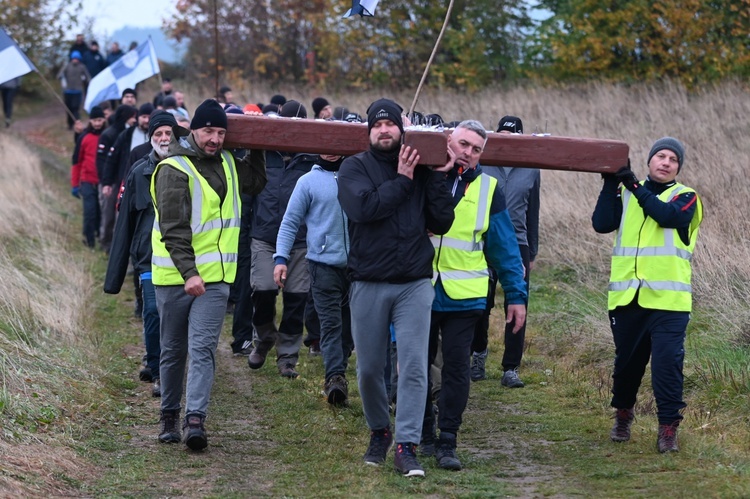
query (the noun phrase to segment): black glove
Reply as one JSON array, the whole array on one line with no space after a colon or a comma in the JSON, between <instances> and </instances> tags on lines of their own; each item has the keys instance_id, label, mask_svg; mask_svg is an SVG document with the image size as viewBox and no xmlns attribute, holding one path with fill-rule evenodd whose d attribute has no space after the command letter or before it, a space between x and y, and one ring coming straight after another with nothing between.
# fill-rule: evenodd
<instances>
[{"instance_id":1,"label":"black glove","mask_svg":"<svg viewBox=\"0 0 750 499\"><path fill-rule=\"evenodd\" d=\"M637 178L632 171L630 164L630 160L628 160L628 164L620 168L615 174L616 178L622 183L625 188L634 193L635 193L638 188L640 188L640 184Z\"/></svg>"}]
</instances>

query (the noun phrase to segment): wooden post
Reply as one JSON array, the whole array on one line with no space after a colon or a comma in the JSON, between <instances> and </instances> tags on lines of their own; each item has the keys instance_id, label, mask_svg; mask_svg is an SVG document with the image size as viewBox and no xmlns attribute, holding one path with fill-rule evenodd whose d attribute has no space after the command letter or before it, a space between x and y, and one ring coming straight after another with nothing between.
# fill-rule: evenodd
<instances>
[{"instance_id":1,"label":"wooden post","mask_svg":"<svg viewBox=\"0 0 750 499\"><path fill-rule=\"evenodd\" d=\"M604 173L613 173L628 163L629 145L620 141L585 138L501 134L489 132L487 142L480 164L494 166L506 166ZM336 154L348 156L367 150L369 145L366 124L331 121L237 115L231 113L228 117L228 127L225 143L225 148L249 148L295 152ZM447 160L447 138L450 132L411 130L407 129L404 135L404 142L417 148L421 157L420 164L435 166L444 164Z\"/></svg>"}]
</instances>

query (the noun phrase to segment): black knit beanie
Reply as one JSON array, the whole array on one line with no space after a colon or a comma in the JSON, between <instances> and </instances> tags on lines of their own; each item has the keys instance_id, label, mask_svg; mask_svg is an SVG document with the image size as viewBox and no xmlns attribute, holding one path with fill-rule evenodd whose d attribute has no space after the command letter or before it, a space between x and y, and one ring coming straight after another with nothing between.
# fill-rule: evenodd
<instances>
[{"instance_id":1,"label":"black knit beanie","mask_svg":"<svg viewBox=\"0 0 750 499\"><path fill-rule=\"evenodd\" d=\"M322 110L326 107L330 105L326 99L322 97L316 97L312 102L312 110L313 108L315 118L317 118Z\"/></svg>"},{"instance_id":2,"label":"black knit beanie","mask_svg":"<svg viewBox=\"0 0 750 499\"><path fill-rule=\"evenodd\" d=\"M386 119L391 121L398 126L399 130L403 133L404 130L402 116L403 108L392 100L384 98L375 101L367 108L367 118L368 134L377 121Z\"/></svg>"},{"instance_id":3,"label":"black knit beanie","mask_svg":"<svg viewBox=\"0 0 750 499\"><path fill-rule=\"evenodd\" d=\"M218 102L213 99L207 99L197 107L190 125L191 130L195 130L206 127L227 128L227 120L226 113Z\"/></svg>"},{"instance_id":4,"label":"black knit beanie","mask_svg":"<svg viewBox=\"0 0 750 499\"><path fill-rule=\"evenodd\" d=\"M89 117L90 119L103 118L105 117L102 108L98 106L93 106L90 113L89 112Z\"/></svg>"}]
</instances>

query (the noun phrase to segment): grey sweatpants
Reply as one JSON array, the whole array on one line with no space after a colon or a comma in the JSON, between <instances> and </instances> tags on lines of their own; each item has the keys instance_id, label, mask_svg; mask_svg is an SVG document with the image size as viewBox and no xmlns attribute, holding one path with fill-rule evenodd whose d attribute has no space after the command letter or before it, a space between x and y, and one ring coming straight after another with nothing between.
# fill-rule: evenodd
<instances>
[{"instance_id":1,"label":"grey sweatpants","mask_svg":"<svg viewBox=\"0 0 750 499\"><path fill-rule=\"evenodd\" d=\"M180 410L183 388L183 382L186 365L188 371L186 389L185 414L196 413L206 416L216 368L215 355L225 316L230 286L225 283L205 284L206 293L196 298L185 293L183 286L155 286L156 298L160 321L161 356L160 361L161 389L161 409L165 411Z\"/></svg>"},{"instance_id":2,"label":"grey sweatpants","mask_svg":"<svg viewBox=\"0 0 750 499\"><path fill-rule=\"evenodd\" d=\"M434 297L434 289L429 279L421 279L408 283L398 284L358 281L352 283L350 293L350 305L353 337L357 356L357 373L359 390L367 423L372 431L390 426L389 399L385 389L384 372L390 338L390 324L394 326L398 351L398 406L396 414L395 433L396 442L420 443L427 387L427 367L431 308Z\"/></svg>"}]
</instances>

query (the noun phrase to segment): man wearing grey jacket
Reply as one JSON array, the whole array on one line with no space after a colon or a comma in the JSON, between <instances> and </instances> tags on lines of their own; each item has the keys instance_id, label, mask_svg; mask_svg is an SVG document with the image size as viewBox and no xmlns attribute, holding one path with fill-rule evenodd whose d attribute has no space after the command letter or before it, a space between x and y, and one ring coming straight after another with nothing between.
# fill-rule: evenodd
<instances>
[{"instance_id":1,"label":"man wearing grey jacket","mask_svg":"<svg viewBox=\"0 0 750 499\"><path fill-rule=\"evenodd\" d=\"M499 187L505 195L507 208L514 226L525 271L525 278L527 289L527 309L528 303L529 278L538 250L540 194L540 173L539 169L508 167L483 167L483 172L497 179ZM504 344L504 352L502 360L503 374L501 384L509 388L522 388L524 384L517 374L522 359L525 337L526 322L516 334L512 334L514 322L505 325ZM485 364L488 352L488 334L490 310L494 305L495 290L497 281L496 277L490 281L489 298L485 314L478 324L472 347L473 351L471 365L471 380L476 381L485 379ZM521 119L514 116L504 116L499 122L497 132L503 134L523 134L523 125ZM507 300L504 305L507 314Z\"/></svg>"},{"instance_id":2,"label":"man wearing grey jacket","mask_svg":"<svg viewBox=\"0 0 750 499\"><path fill-rule=\"evenodd\" d=\"M346 272L349 244L347 225L348 221L338 201L338 171L344 157L321 155L312 170L297 181L279 229L276 244L274 282L283 289L288 270L287 266L298 229L306 224L307 258L314 304L321 323L321 338L320 342L325 368L325 379L324 390L328 403L334 405L345 404L348 397L348 384L346 378L348 359L353 349L349 308L348 304L349 282Z\"/></svg>"}]
</instances>

